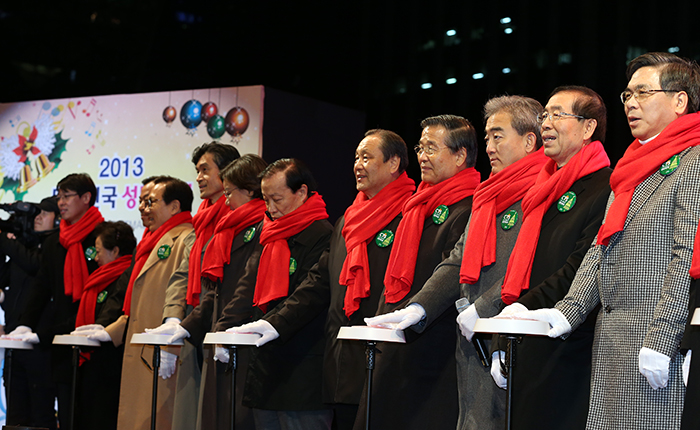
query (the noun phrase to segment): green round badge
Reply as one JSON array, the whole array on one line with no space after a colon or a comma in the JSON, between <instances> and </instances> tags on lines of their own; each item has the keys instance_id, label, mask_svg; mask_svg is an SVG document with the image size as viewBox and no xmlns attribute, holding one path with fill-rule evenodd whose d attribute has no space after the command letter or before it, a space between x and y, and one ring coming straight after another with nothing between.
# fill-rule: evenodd
<instances>
[{"instance_id":1,"label":"green round badge","mask_svg":"<svg viewBox=\"0 0 700 430\"><path fill-rule=\"evenodd\" d=\"M444 223L448 217L449 215L449 208L445 205L439 205L434 211L432 215L432 219L434 223L434 224L439 225Z\"/></svg>"},{"instance_id":2,"label":"green round badge","mask_svg":"<svg viewBox=\"0 0 700 430\"><path fill-rule=\"evenodd\" d=\"M93 246L89 247L85 250L85 256L88 261L93 261L95 258L97 252L95 247Z\"/></svg>"},{"instance_id":3,"label":"green round badge","mask_svg":"<svg viewBox=\"0 0 700 430\"><path fill-rule=\"evenodd\" d=\"M295 273L297 269L298 264L296 260L292 257L290 257L289 274L291 275Z\"/></svg>"},{"instance_id":4,"label":"green round badge","mask_svg":"<svg viewBox=\"0 0 700 430\"><path fill-rule=\"evenodd\" d=\"M162 245L157 251L157 255L159 259L167 259L171 253L171 247L168 245Z\"/></svg>"},{"instance_id":5,"label":"green round badge","mask_svg":"<svg viewBox=\"0 0 700 430\"><path fill-rule=\"evenodd\" d=\"M569 191L560 197L557 203L557 208L559 212L564 213L570 211L574 207L577 198L575 192Z\"/></svg>"},{"instance_id":6,"label":"green round badge","mask_svg":"<svg viewBox=\"0 0 700 430\"><path fill-rule=\"evenodd\" d=\"M103 303L106 299L108 295L107 291L103 291L99 293L97 297L97 303L99 304Z\"/></svg>"},{"instance_id":7,"label":"green round badge","mask_svg":"<svg viewBox=\"0 0 700 430\"><path fill-rule=\"evenodd\" d=\"M669 175L675 171L679 166L679 155L675 155L661 165L659 172L665 176Z\"/></svg>"},{"instance_id":8,"label":"green round badge","mask_svg":"<svg viewBox=\"0 0 700 430\"><path fill-rule=\"evenodd\" d=\"M244 243L246 243L250 242L253 238L255 234L256 230L255 227L250 227L244 232L244 236L243 237Z\"/></svg>"},{"instance_id":9,"label":"green round badge","mask_svg":"<svg viewBox=\"0 0 700 430\"><path fill-rule=\"evenodd\" d=\"M514 227L517 222L519 218L518 212L515 210L510 210L504 214L501 220L501 228L504 230L509 230Z\"/></svg>"},{"instance_id":10,"label":"green round badge","mask_svg":"<svg viewBox=\"0 0 700 430\"><path fill-rule=\"evenodd\" d=\"M383 248L391 245L394 239L394 234L391 230L383 230L376 235L375 241L376 245Z\"/></svg>"}]
</instances>

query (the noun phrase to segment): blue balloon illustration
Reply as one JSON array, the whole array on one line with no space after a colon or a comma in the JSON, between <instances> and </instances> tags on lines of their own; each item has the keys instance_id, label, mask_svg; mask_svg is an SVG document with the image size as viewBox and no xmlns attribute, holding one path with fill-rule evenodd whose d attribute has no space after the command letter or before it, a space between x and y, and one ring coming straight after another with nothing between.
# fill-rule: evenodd
<instances>
[{"instance_id":1,"label":"blue balloon illustration","mask_svg":"<svg viewBox=\"0 0 700 430\"><path fill-rule=\"evenodd\" d=\"M198 101L193 99L186 102L182 107L180 116L182 124L188 129L195 129L202 121L202 104Z\"/></svg>"}]
</instances>

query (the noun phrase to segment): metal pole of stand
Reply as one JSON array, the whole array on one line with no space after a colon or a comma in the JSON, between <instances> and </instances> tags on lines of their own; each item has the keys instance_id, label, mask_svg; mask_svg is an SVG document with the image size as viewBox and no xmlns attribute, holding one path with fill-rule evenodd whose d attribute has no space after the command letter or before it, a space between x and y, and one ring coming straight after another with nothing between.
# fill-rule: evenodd
<instances>
[{"instance_id":1,"label":"metal pole of stand","mask_svg":"<svg viewBox=\"0 0 700 430\"><path fill-rule=\"evenodd\" d=\"M156 428L157 397L158 381L158 376L160 364L160 345L154 345L153 362L153 377L152 400L151 423L151 430L155 430Z\"/></svg>"},{"instance_id":2,"label":"metal pole of stand","mask_svg":"<svg viewBox=\"0 0 700 430\"><path fill-rule=\"evenodd\" d=\"M77 375L79 363L79 347L75 345L72 346L73 354L73 367L72 384L71 395L70 418L69 428L70 430L74 429L75 407L76 394L77 386Z\"/></svg>"},{"instance_id":3,"label":"metal pole of stand","mask_svg":"<svg viewBox=\"0 0 700 430\"><path fill-rule=\"evenodd\" d=\"M367 396L365 424L365 429L368 430L370 429L370 408L371 402L372 384L372 380L373 372L375 365L375 350L376 342L372 341L367 341L366 343L367 373Z\"/></svg>"},{"instance_id":4,"label":"metal pole of stand","mask_svg":"<svg viewBox=\"0 0 700 430\"><path fill-rule=\"evenodd\" d=\"M5 349L5 359L6 373L7 377L5 381L6 393L6 418L8 415L10 410L9 407L10 403L11 385L12 356L12 349ZM8 425L15 424L7 422Z\"/></svg>"},{"instance_id":5,"label":"metal pole of stand","mask_svg":"<svg viewBox=\"0 0 700 430\"><path fill-rule=\"evenodd\" d=\"M519 341L519 336L511 335L505 335L507 342L506 362L507 370L507 384L505 426L506 430L511 430L512 426L512 404L513 400L512 395L513 375L515 364L515 360L516 342Z\"/></svg>"},{"instance_id":6,"label":"metal pole of stand","mask_svg":"<svg viewBox=\"0 0 700 430\"><path fill-rule=\"evenodd\" d=\"M235 430L235 420L236 412L235 414L236 404L236 382L237 356L237 350L236 345L229 345L229 363L226 371L231 373L231 426L231 430Z\"/></svg>"}]
</instances>

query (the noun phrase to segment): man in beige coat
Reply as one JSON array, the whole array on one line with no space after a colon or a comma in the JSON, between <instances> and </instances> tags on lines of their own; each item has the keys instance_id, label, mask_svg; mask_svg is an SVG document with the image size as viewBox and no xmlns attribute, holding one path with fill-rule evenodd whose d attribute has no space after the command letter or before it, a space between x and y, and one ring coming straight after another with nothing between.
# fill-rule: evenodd
<instances>
[{"instance_id":1,"label":"man in beige coat","mask_svg":"<svg viewBox=\"0 0 700 430\"><path fill-rule=\"evenodd\" d=\"M89 336L103 340L106 334L116 346L125 344L121 383L118 423L118 430L149 430L151 417L152 370L144 363L150 363L153 355L152 346L130 345L130 339L134 333L142 333L148 327L158 326L167 318L184 318L184 308L173 306L164 307L166 296L170 297L174 294L181 294L183 303L186 291L181 288L176 292L169 289L171 279L194 242L194 235L190 214L193 197L190 187L183 181L170 177L160 177L154 181L154 186L147 201L146 213L150 220L149 231L137 248L134 267L125 301L125 315L99 333ZM171 428L176 384L176 378L163 379L158 385L157 428L164 430ZM161 367L167 372L175 371L176 363L165 358L162 353ZM178 354L180 346L162 348L167 353ZM166 376L161 369L161 376Z\"/></svg>"}]
</instances>

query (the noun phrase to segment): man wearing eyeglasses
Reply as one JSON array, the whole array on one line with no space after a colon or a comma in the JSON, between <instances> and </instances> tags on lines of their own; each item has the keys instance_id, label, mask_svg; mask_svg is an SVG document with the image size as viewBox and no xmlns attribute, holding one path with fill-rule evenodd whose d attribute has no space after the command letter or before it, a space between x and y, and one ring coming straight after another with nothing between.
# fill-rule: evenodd
<instances>
[{"instance_id":1,"label":"man wearing eyeglasses","mask_svg":"<svg viewBox=\"0 0 700 430\"><path fill-rule=\"evenodd\" d=\"M621 97L632 134L636 139L628 148L611 176L612 195L607 208L605 221L584 259L567 296L553 308L525 313L525 317L545 320L553 326L549 337L576 335L585 319L599 304L602 308L596 323L590 405L587 427L598 429L638 428L651 429L676 429L680 427L684 392L681 370L683 355L679 352L688 310L689 271L696 227L700 218L700 117L697 112L699 102L700 70L696 64L667 53L648 53L634 59L627 68L628 85Z\"/></svg>"},{"instance_id":2,"label":"man wearing eyeglasses","mask_svg":"<svg viewBox=\"0 0 700 430\"><path fill-rule=\"evenodd\" d=\"M549 159L522 200L523 223L509 259L501 290L501 299L507 306L498 316L503 317L515 312L550 307L566 295L580 263L601 225L609 193L610 162L603 146L606 127L606 107L601 97L591 89L579 86L565 86L555 89L539 118L545 154ZM517 348L517 362L512 384L512 421L521 429L581 429L585 427L588 410L594 314L579 331L565 342L544 337L525 337ZM501 372L506 343L500 338L493 357L491 373L498 386L505 388L507 383ZM550 400L545 414L542 410L543 398Z\"/></svg>"},{"instance_id":3,"label":"man wearing eyeglasses","mask_svg":"<svg viewBox=\"0 0 700 430\"><path fill-rule=\"evenodd\" d=\"M49 236L42 246L42 264L24 310L20 313L19 326L7 336L11 338L50 345L55 334L66 334L73 331L82 291L89 274L96 270L94 228L104 220L98 208L94 206L97 194L97 190L90 176L84 173L68 175L58 183L58 205L62 220L59 227L59 231ZM71 353L69 348L51 347L53 377L57 386L59 406L59 419L61 426L71 427L69 420L71 380ZM35 328L44 312L53 312L52 322L47 330L33 333L31 328Z\"/></svg>"}]
</instances>

